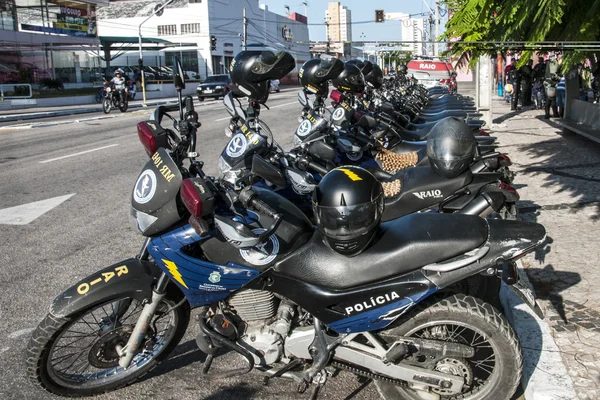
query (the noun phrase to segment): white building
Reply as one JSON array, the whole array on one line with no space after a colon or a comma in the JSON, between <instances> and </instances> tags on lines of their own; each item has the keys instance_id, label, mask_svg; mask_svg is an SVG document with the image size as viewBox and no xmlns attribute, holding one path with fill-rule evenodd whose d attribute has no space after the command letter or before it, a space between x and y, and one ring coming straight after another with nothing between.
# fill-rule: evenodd
<instances>
[{"instance_id":1,"label":"white building","mask_svg":"<svg viewBox=\"0 0 600 400\"><path fill-rule=\"evenodd\" d=\"M401 33L402 41L404 42L403 47L407 50L412 51L414 55L425 55L426 51L426 43L413 43L416 42L421 42L425 41L425 20L422 18L410 18L410 15L405 13L387 13L385 17L388 20L396 20L401 22Z\"/></svg>"},{"instance_id":2,"label":"white building","mask_svg":"<svg viewBox=\"0 0 600 400\"><path fill-rule=\"evenodd\" d=\"M231 62L237 53L242 50L242 34L243 30L242 15L245 7L248 22L247 33L248 43L263 43L274 48L289 51L295 58L298 66L297 71L304 62L310 58L308 29L305 18L298 18L298 14L293 14L288 17L269 12L267 6L259 5L257 1L235 0L216 0L212 1L192 0L175 0L175 2L165 9L163 15L150 18L142 27L141 31L143 38L156 38L170 41L174 46L160 52L165 56L158 56L153 52L144 56L144 65L170 65L173 55L179 55L185 71L197 71L203 78L209 75L228 72ZM98 30L101 37L138 37L138 26L149 16L156 1L142 0L138 1L116 0L98 11ZM131 53L126 53L129 65L137 65L138 56L133 45ZM213 51L211 41L213 36L217 39ZM179 42L187 46L176 46Z\"/></svg>"}]
</instances>

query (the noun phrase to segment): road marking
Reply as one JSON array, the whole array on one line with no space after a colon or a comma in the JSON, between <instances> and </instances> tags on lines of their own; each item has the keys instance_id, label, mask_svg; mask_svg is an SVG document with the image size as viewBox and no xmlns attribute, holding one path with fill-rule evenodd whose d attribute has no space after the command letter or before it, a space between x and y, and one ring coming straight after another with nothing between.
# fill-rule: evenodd
<instances>
[{"instance_id":1,"label":"road marking","mask_svg":"<svg viewBox=\"0 0 600 400\"><path fill-rule=\"evenodd\" d=\"M34 331L35 328L25 328L27 329L23 329L13 332L10 334L8 336L9 339L13 339L29 334Z\"/></svg>"},{"instance_id":2,"label":"road marking","mask_svg":"<svg viewBox=\"0 0 600 400\"><path fill-rule=\"evenodd\" d=\"M3 209L0 210L0 224L11 225L26 225L59 205L76 194L74 193L65 195L48 199L12 207Z\"/></svg>"},{"instance_id":3,"label":"road marking","mask_svg":"<svg viewBox=\"0 0 600 400\"><path fill-rule=\"evenodd\" d=\"M96 151L120 145L118 144L113 144L111 145L105 146L81 152L68 155L55 158L42 161L38 162L41 163L47 163L63 159L85 154Z\"/></svg>"},{"instance_id":4,"label":"road marking","mask_svg":"<svg viewBox=\"0 0 600 400\"><path fill-rule=\"evenodd\" d=\"M298 102L291 102L289 103L288 103L277 105L269 108L272 109L273 109L290 105L296 104ZM227 117L221 118L214 120L216 122L226 120L232 118L229 116ZM268 111L268 109L265 110Z\"/></svg>"}]
</instances>

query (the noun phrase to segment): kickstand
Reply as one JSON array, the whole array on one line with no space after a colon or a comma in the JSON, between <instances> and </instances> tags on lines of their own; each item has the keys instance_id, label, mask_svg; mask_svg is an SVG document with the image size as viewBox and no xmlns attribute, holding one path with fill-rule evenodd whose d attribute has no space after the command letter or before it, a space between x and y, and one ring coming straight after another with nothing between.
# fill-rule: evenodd
<instances>
[{"instance_id":1,"label":"kickstand","mask_svg":"<svg viewBox=\"0 0 600 400\"><path fill-rule=\"evenodd\" d=\"M285 373L303 364L304 362L303 360L299 359L294 359L289 363L284 366L273 374L269 376L265 376L263 382L264 386L267 386L270 380L270 379L280 377Z\"/></svg>"}]
</instances>

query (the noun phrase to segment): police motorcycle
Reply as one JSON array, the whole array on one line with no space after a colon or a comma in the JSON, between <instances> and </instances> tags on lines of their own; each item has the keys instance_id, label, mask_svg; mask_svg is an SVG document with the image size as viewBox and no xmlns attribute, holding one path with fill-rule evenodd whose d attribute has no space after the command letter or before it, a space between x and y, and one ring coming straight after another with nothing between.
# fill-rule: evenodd
<instances>
[{"instance_id":1,"label":"police motorcycle","mask_svg":"<svg viewBox=\"0 0 600 400\"><path fill-rule=\"evenodd\" d=\"M437 398L456 396L466 399L510 399L519 384L522 371L521 347L513 328L500 312L480 299L445 289L480 273L504 281L539 311L516 267L515 260L539 247L546 235L542 225L527 222L487 220L471 215L418 214L382 223L384 205L382 184L360 167L337 168L326 175L313 196L318 230L291 203L273 192L250 187L240 191L204 174L196 150L198 119L191 96L186 98L184 107L179 103L179 120L169 115L174 107L158 106L151 120L138 123L138 135L150 159L134 185L131 204L137 227L146 239L139 254L88 276L55 298L49 313L35 330L27 348L27 371L32 383L60 396L88 396L107 392L135 382L171 354L188 327L190 309L197 308L201 333L195 338L200 349L208 355L200 375L206 379L230 378L256 369L264 372L267 383L279 378L295 379L301 392L311 389L315 397L336 369L345 369L370 378L398 393L398 398ZM254 58L248 78L268 93L268 80L280 78L296 64L288 53L240 52L234 63ZM220 350L231 351L246 361L244 368L215 370ZM175 60L175 84L180 94L185 85L181 65ZM243 135L252 142L255 131Z\"/></svg>"},{"instance_id":2,"label":"police motorcycle","mask_svg":"<svg viewBox=\"0 0 600 400\"><path fill-rule=\"evenodd\" d=\"M407 69L405 65L401 65L398 69L395 79L386 82L387 95L397 95L390 101L397 102L407 101L420 112L424 115L429 115L433 116L437 113L448 110L470 112L475 112L476 108L472 99L458 94L451 94L445 89L439 88L435 90L441 89L441 93L435 94L418 83L418 80L412 77L406 79Z\"/></svg>"},{"instance_id":3,"label":"police motorcycle","mask_svg":"<svg viewBox=\"0 0 600 400\"><path fill-rule=\"evenodd\" d=\"M503 173L483 172L473 172L470 167L480 168L473 160L476 154L476 142L472 132L458 119L449 119L440 122L426 148L429 158L435 161L430 166L407 168L415 165L416 154L410 154L405 157L393 156L389 152L378 155L381 165L374 163L374 158L360 164L380 179L386 189L384 220L391 220L418 211L461 212L484 217L493 213L495 217L516 218L515 202L519 199L517 191L502 181ZM250 93L247 110L232 94L225 97L224 103L233 121L242 121L239 128L225 147L218 161L219 177L238 188L263 180L265 185L289 199L308 216L312 218L311 194L318 181L330 170L341 165L349 165L353 160L341 160L335 146L346 139L323 133L319 127L328 126L325 117L314 115L313 123L300 125L293 141L299 144L287 153L276 142L267 124L260 119L260 105L267 101L258 90L255 82L248 82L248 66L238 63L231 70L232 82ZM328 71L319 74L325 81L312 84L313 90L326 90ZM372 149L385 150L376 139L361 135L371 141ZM358 125L369 124L369 117L363 117ZM304 68L303 78L312 71Z\"/></svg>"},{"instance_id":4,"label":"police motorcycle","mask_svg":"<svg viewBox=\"0 0 600 400\"><path fill-rule=\"evenodd\" d=\"M317 140L322 140L334 146L338 152L337 165L353 164L382 169L389 172L394 172L409 166L429 166L425 141L417 142L406 141L397 131L396 127L384 113L373 113L364 108L357 110L357 103L364 100L352 94L363 92L366 81L368 85L377 86L378 76L371 71L365 79L355 65L344 65L339 61L313 59L306 62L301 69L301 82L304 88L298 92L298 100L303 107L302 119L294 137L295 146L307 145ZM514 175L509 168L511 161L507 156L494 152L492 146L478 145L475 150L475 160L471 167L472 172L500 172L503 176L502 180L506 183L511 183ZM331 114L325 106L324 100L329 92L328 80L332 78L336 90L331 92L331 97L337 95L333 103L335 107ZM493 141L493 138L477 136L478 144ZM238 118L231 111L233 118Z\"/></svg>"},{"instance_id":5,"label":"police motorcycle","mask_svg":"<svg viewBox=\"0 0 600 400\"><path fill-rule=\"evenodd\" d=\"M348 62L344 69L332 82L336 89L331 94L332 104L339 114L340 120L343 116L342 111L337 109L340 104L347 112L351 112L351 108L362 113L370 113L378 118L388 129L392 129L398 139L412 141L425 141L432 126L443 118L450 117L464 118L464 114L450 112L435 120L427 123L427 128L416 131L405 128L411 123L401 114L395 111L393 107L385 103L378 105L372 101L373 96L368 94L373 92L370 88L378 88L380 84L379 67L375 68L372 64L364 64L363 71L370 70L365 76L357 65L362 65ZM483 144L492 144L496 139L482 136L477 139Z\"/></svg>"},{"instance_id":6,"label":"police motorcycle","mask_svg":"<svg viewBox=\"0 0 600 400\"><path fill-rule=\"evenodd\" d=\"M128 108L128 91L127 87L124 83L122 88L117 88L113 81L109 81L105 86L104 90L106 92L102 101L103 107L103 112L108 115L112 109L118 109L122 112L126 112ZM115 71L115 77L117 74L121 75L123 73L119 70Z\"/></svg>"}]
</instances>

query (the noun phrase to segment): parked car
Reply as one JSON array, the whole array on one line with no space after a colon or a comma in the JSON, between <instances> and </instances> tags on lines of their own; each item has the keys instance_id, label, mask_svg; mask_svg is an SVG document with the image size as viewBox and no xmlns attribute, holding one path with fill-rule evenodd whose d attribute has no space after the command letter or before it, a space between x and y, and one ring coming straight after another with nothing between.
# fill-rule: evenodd
<instances>
[{"instance_id":1,"label":"parked car","mask_svg":"<svg viewBox=\"0 0 600 400\"><path fill-rule=\"evenodd\" d=\"M0 83L16 83L18 80L19 76L19 72L16 70L8 67L4 65L0 64Z\"/></svg>"},{"instance_id":2,"label":"parked car","mask_svg":"<svg viewBox=\"0 0 600 400\"><path fill-rule=\"evenodd\" d=\"M280 91L280 81L278 80L271 80L270 83L270 92L275 92L279 93Z\"/></svg>"},{"instance_id":3,"label":"parked car","mask_svg":"<svg viewBox=\"0 0 600 400\"><path fill-rule=\"evenodd\" d=\"M207 97L211 97L215 99L223 96L228 93L231 89L230 85L232 84L229 74L222 74L218 75L214 75L208 76L206 80L200 84L197 88L197 93L199 101L203 101Z\"/></svg>"},{"instance_id":4,"label":"parked car","mask_svg":"<svg viewBox=\"0 0 600 400\"><path fill-rule=\"evenodd\" d=\"M452 81L452 69L449 63L438 58L434 58L432 59L414 59L409 62L407 66L408 70L407 74L416 78L418 82L428 88L439 87L445 87L451 90L450 86Z\"/></svg>"}]
</instances>

